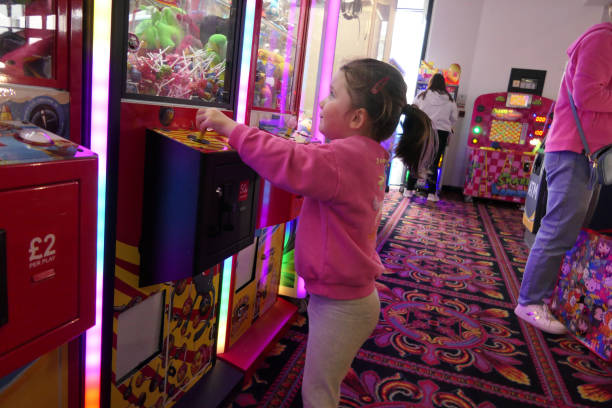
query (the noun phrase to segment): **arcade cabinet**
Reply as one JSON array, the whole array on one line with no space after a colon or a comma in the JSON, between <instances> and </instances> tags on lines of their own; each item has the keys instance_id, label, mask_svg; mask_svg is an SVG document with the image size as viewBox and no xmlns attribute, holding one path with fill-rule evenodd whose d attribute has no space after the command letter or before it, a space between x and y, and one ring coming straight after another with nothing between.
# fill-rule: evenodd
<instances>
[{"instance_id":1,"label":"arcade cabinet","mask_svg":"<svg viewBox=\"0 0 612 408\"><path fill-rule=\"evenodd\" d=\"M194 128L196 112L199 107L216 107L232 118L237 103L238 77L245 2L212 0L192 1L131 0L113 3L109 122L110 162L115 171L116 221L111 227L114 231L114 249L106 249L113 267L105 271L105 298L103 325L101 406L218 406L226 402L242 383L243 372L216 358L216 344L220 318L224 260L250 244L254 237L258 191L258 177L229 146L226 137Z\"/></svg>"},{"instance_id":2,"label":"arcade cabinet","mask_svg":"<svg viewBox=\"0 0 612 408\"><path fill-rule=\"evenodd\" d=\"M95 298L96 220L97 194L97 156L84 146L89 146L88 119L89 107L86 50L89 46L84 22L89 21L91 10L84 9L82 0L33 0L0 4L0 72L2 79L0 90L0 339L0 406L50 406L75 408L83 405L84 331L94 324Z\"/></svg>"},{"instance_id":3,"label":"arcade cabinet","mask_svg":"<svg viewBox=\"0 0 612 408\"><path fill-rule=\"evenodd\" d=\"M97 156L86 148L27 122L21 121L0 121L0 338L0 378L11 373L36 359L76 338L95 323L95 282L97 183ZM71 376L80 377L78 366L73 362ZM0 402L4 398L0 392Z\"/></svg>"},{"instance_id":4,"label":"arcade cabinet","mask_svg":"<svg viewBox=\"0 0 612 408\"><path fill-rule=\"evenodd\" d=\"M500 92L481 95L475 100L468 139L468 162L466 178L463 193L467 200L477 197L520 203L524 203L527 192L531 168L535 155L532 151L537 148L545 136L548 129L547 123L553 101L547 98L532 94L512 92Z\"/></svg>"},{"instance_id":5,"label":"arcade cabinet","mask_svg":"<svg viewBox=\"0 0 612 408\"><path fill-rule=\"evenodd\" d=\"M455 63L451 64L448 69L441 70L435 67L434 62L421 61L417 77L417 82L415 90L415 97L427 89L430 80L433 75L439 72L443 74L447 86L447 90L454 100L457 100L458 91L461 73L461 68L459 64Z\"/></svg>"}]
</instances>

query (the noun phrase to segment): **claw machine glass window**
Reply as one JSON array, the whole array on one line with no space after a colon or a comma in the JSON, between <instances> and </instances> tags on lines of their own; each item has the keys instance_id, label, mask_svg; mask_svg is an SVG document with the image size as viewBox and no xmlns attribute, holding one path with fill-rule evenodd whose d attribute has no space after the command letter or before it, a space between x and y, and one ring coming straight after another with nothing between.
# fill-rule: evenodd
<instances>
[{"instance_id":1,"label":"claw machine glass window","mask_svg":"<svg viewBox=\"0 0 612 408\"><path fill-rule=\"evenodd\" d=\"M172 1L150 0L130 0L128 14L128 31L126 49L125 79L124 96L128 98L184 103L198 105L208 105L232 108L237 73L235 67L238 62L237 54L239 50L240 35L234 29L238 20L238 0L176 0Z\"/></svg>"},{"instance_id":2,"label":"claw machine glass window","mask_svg":"<svg viewBox=\"0 0 612 408\"><path fill-rule=\"evenodd\" d=\"M296 110L298 84L296 80L297 76L296 61L301 4L300 0L264 0L263 4L254 84L253 97L253 108L264 108L289 112Z\"/></svg>"},{"instance_id":3,"label":"claw machine glass window","mask_svg":"<svg viewBox=\"0 0 612 408\"><path fill-rule=\"evenodd\" d=\"M59 45L67 38L66 28L60 28L58 14L65 14L66 0L39 0L21 1L0 1L0 79L4 82L65 88L66 77L58 78L57 62L64 59L57 53L66 53L65 48Z\"/></svg>"}]
</instances>

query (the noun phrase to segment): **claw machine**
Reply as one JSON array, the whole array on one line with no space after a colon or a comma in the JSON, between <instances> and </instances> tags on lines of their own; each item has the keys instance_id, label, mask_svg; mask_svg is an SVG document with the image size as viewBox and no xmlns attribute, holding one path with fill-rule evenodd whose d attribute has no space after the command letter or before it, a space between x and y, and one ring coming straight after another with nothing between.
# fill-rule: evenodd
<instances>
[{"instance_id":1,"label":"claw machine","mask_svg":"<svg viewBox=\"0 0 612 408\"><path fill-rule=\"evenodd\" d=\"M257 360L291 322L297 310L294 304L278 296L285 236L286 223L296 218L301 207L302 197L277 187L262 179L259 200L256 237L251 246L235 256L233 264L233 279L231 284L225 342L218 345L219 357L238 367L249 377ZM255 25L246 113L246 123L277 136L303 142L297 131L300 100L304 71L308 22L311 4L310 0L283 0L270 2L256 1Z\"/></svg>"},{"instance_id":2,"label":"claw machine","mask_svg":"<svg viewBox=\"0 0 612 408\"><path fill-rule=\"evenodd\" d=\"M109 115L109 144L114 146L109 154L115 188L115 215L112 244L107 250L110 266L105 273L102 360L102 407L153 406L157 407L220 406L238 389L243 377L241 372L217 358L216 343L221 307L220 293L223 282L224 261L251 243L254 236L259 180L257 175L241 161L224 136L211 132L201 132L194 127L198 107L215 107L230 117L235 117L244 21L245 2L234 0L130 0L113 3Z\"/></svg>"}]
</instances>

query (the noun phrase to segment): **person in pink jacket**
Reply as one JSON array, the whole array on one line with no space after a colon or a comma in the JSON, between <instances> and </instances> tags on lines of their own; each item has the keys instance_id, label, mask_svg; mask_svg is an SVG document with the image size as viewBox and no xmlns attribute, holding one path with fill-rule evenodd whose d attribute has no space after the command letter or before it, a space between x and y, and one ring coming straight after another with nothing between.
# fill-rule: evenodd
<instances>
[{"instance_id":1,"label":"person in pink jacket","mask_svg":"<svg viewBox=\"0 0 612 408\"><path fill-rule=\"evenodd\" d=\"M339 404L340 386L357 352L376 326L379 319L380 305L374 281L384 270L375 245L385 191L385 168L390 156L380 143L391 136L403 114L403 135L396 149L396 155L412 168L418 168L424 152L429 152L429 161L433 154L431 125L426 115L417 108L406 103L407 87L399 71L389 64L372 59L358 59L345 64L333 77L328 96L321 102L320 131L332 142L324 144L299 144L234 122L216 109L199 109L195 120L200 129L212 128L228 136L230 145L235 148L243 160L263 177L282 188L305 197L299 218L295 259L297 273L303 278L309 295L308 312L309 331L302 389L304 408L333 408Z\"/></svg>"},{"instance_id":2,"label":"person in pink jacket","mask_svg":"<svg viewBox=\"0 0 612 408\"><path fill-rule=\"evenodd\" d=\"M570 106L567 88L571 93L579 115L590 150L595 151L606 145L612 144L612 24L608 22L592 26L573 43L567 51L569 58L562 81L554 111L554 119L546 140L544 164L548 189L547 210L537 234L526 264L515 313L519 317L544 332L561 335L567 331L564 325L552 316L546 303L553 291L559 275L563 254L573 246L584 221L592 194L590 183L590 169Z\"/></svg>"}]
</instances>

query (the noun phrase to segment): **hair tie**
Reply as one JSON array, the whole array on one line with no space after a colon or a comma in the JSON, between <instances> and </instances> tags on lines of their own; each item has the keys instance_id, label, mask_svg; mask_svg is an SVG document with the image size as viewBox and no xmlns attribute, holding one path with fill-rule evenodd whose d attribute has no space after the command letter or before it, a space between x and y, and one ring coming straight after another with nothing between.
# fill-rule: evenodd
<instances>
[{"instance_id":1,"label":"hair tie","mask_svg":"<svg viewBox=\"0 0 612 408\"><path fill-rule=\"evenodd\" d=\"M385 85L388 82L389 78L390 77L386 76L382 78L379 81L374 84L370 91L373 94L377 94Z\"/></svg>"}]
</instances>

